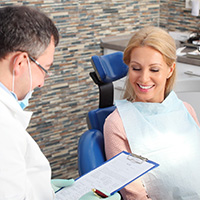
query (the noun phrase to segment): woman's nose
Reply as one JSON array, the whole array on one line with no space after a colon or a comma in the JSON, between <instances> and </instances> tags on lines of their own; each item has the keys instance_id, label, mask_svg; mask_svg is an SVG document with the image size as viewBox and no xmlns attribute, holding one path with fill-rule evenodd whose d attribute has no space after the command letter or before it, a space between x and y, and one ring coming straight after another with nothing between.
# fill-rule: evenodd
<instances>
[{"instance_id":1,"label":"woman's nose","mask_svg":"<svg viewBox=\"0 0 200 200\"><path fill-rule=\"evenodd\" d=\"M140 81L143 83L147 82L149 79L150 78L149 73L147 70L142 70L140 76Z\"/></svg>"}]
</instances>

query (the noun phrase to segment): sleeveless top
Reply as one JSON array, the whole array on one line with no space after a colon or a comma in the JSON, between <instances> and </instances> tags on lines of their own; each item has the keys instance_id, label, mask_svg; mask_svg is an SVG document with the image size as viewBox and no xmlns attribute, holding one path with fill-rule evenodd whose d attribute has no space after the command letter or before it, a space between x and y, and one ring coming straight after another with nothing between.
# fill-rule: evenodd
<instances>
[{"instance_id":1,"label":"sleeveless top","mask_svg":"<svg viewBox=\"0 0 200 200\"><path fill-rule=\"evenodd\" d=\"M116 105L123 122L124 127L130 147L132 152L143 156L153 161L157 162L160 166L141 177L149 197L153 200L200 200L200 158L199 154L200 150L200 129L182 102L173 91L172 91L162 103L158 103L130 102L126 100L120 100L116 101Z\"/></svg>"}]
</instances>

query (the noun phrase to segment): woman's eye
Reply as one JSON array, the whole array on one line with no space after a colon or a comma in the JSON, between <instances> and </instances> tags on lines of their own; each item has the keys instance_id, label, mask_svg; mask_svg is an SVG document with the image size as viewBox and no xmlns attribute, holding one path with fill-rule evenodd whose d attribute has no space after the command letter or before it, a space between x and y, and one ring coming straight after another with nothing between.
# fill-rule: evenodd
<instances>
[{"instance_id":1,"label":"woman's eye","mask_svg":"<svg viewBox=\"0 0 200 200\"><path fill-rule=\"evenodd\" d=\"M132 70L136 71L140 71L142 69L138 67L132 67Z\"/></svg>"},{"instance_id":2,"label":"woman's eye","mask_svg":"<svg viewBox=\"0 0 200 200\"><path fill-rule=\"evenodd\" d=\"M150 71L155 72L159 72L159 69L153 69L155 68L151 69L150 70Z\"/></svg>"}]
</instances>

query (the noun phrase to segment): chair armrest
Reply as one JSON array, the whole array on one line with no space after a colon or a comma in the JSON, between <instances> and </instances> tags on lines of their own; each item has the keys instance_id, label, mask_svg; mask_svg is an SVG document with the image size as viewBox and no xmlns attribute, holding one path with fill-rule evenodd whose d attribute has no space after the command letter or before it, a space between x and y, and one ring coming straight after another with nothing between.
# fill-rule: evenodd
<instances>
[{"instance_id":1,"label":"chair armrest","mask_svg":"<svg viewBox=\"0 0 200 200\"><path fill-rule=\"evenodd\" d=\"M85 174L99 166L104 163L106 159L104 149L104 140L103 135L100 131L95 129L92 129L85 132L81 136L79 140L78 149L78 166L79 174L80 176Z\"/></svg>"}]
</instances>

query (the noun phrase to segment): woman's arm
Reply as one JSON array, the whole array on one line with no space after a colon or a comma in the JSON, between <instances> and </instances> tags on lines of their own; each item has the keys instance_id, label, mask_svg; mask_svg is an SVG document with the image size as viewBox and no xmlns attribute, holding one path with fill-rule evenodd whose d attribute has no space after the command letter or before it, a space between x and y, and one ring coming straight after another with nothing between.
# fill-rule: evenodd
<instances>
[{"instance_id":1,"label":"woman's arm","mask_svg":"<svg viewBox=\"0 0 200 200\"><path fill-rule=\"evenodd\" d=\"M192 106L188 103L187 102L183 102L188 111L196 122L199 127L200 127L200 125L196 115L195 111Z\"/></svg>"},{"instance_id":2,"label":"woman's arm","mask_svg":"<svg viewBox=\"0 0 200 200\"><path fill-rule=\"evenodd\" d=\"M108 116L105 122L104 126L104 130L105 150L107 159L111 158L122 151L124 151L131 152L126 135L123 125L122 121L118 112L117 108L113 113ZM139 179L138 179L133 182L120 191L122 195L124 200L144 200L148 199L147 196L145 189L142 184L141 180Z\"/></svg>"}]
</instances>

